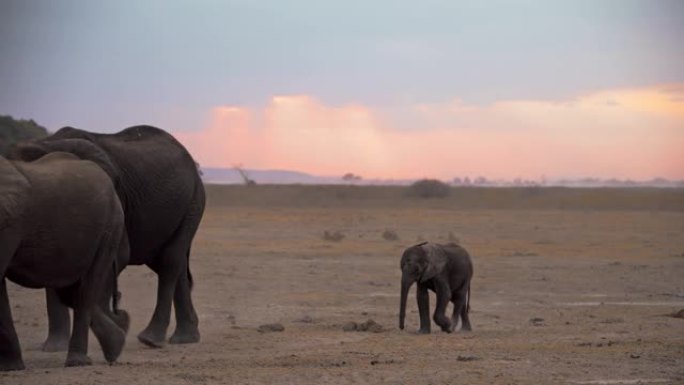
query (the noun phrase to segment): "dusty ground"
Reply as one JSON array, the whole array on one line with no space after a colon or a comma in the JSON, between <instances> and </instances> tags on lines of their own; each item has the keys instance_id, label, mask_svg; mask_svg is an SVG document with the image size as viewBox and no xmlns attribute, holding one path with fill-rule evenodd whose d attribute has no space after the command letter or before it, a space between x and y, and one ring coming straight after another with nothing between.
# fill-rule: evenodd
<instances>
[{"instance_id":1,"label":"dusty ground","mask_svg":"<svg viewBox=\"0 0 684 385\"><path fill-rule=\"evenodd\" d=\"M156 278L146 267L129 267L121 276L124 306L134 318L126 347L117 365L107 366L93 337L89 351L95 365L84 368L62 368L65 354L38 351L47 329L42 291L24 289L10 283L10 299L27 367L25 371L0 374L1 384L215 384L267 383L300 384L380 383L417 384L527 383L594 384L684 383L684 320L667 316L684 308L684 211L678 209L637 209L630 203L630 210L573 209L531 208L469 208L433 200L381 202L345 200L345 193L315 199L312 204L230 200L231 193L215 188L193 251L191 265L196 282L194 297L200 320L202 343L154 350L139 344L135 337L149 319L155 298ZM474 255L475 273L472 289L471 333L442 334L416 335L418 316L412 289L406 331L398 331L399 283L399 258L403 248L424 239L441 242L456 239ZM342 331L342 325L350 321L361 322L372 319L384 327L380 333ZM256 328L265 323L282 323L284 332L259 333ZM341 241L324 240L324 232L344 234ZM398 240L385 240L382 235L387 229L396 233ZM601 201L612 202L609 189Z\"/></svg>"}]
</instances>

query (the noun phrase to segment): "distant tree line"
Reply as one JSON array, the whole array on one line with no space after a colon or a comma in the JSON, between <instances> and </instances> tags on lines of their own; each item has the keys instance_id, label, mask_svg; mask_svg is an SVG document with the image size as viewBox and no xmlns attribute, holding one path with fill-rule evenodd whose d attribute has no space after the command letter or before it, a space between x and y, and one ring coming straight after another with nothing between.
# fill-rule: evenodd
<instances>
[{"instance_id":1,"label":"distant tree line","mask_svg":"<svg viewBox=\"0 0 684 385\"><path fill-rule=\"evenodd\" d=\"M32 120L15 119L11 116L7 115L0 115L0 155L6 155L10 147L16 143L26 140L36 138L48 136L47 130Z\"/></svg>"}]
</instances>

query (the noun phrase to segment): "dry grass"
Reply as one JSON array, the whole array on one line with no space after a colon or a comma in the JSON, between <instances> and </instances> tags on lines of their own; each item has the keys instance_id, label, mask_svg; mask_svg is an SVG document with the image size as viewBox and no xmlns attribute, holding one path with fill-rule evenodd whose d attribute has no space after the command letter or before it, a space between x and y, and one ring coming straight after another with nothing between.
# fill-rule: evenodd
<instances>
[{"instance_id":1,"label":"dry grass","mask_svg":"<svg viewBox=\"0 0 684 385\"><path fill-rule=\"evenodd\" d=\"M305 207L314 208L326 207L379 208L426 207L452 209L588 210L641 210L684 211L684 189L636 188L589 188L585 189L528 187L514 188L496 188L452 187L447 197L425 199L408 194L409 187L399 186L356 186L334 185L317 186L295 185L260 185L256 186L222 185L207 185L208 200L215 206Z\"/></svg>"}]
</instances>

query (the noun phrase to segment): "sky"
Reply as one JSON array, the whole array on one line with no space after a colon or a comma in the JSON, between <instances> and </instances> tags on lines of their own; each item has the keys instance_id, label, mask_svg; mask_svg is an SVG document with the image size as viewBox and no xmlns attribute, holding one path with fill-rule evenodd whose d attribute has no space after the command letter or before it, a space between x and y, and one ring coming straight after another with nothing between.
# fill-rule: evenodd
<instances>
[{"instance_id":1,"label":"sky","mask_svg":"<svg viewBox=\"0 0 684 385\"><path fill-rule=\"evenodd\" d=\"M151 124L168 130L184 144L202 166L296 170L329 177L350 172L366 178L399 179L429 177L447 180L461 176L514 179L598 177L643 180L658 177L684 180L684 2L675 0L461 1L318 1L314 0L176 1L3 0L0 4L0 113L33 120L53 131L67 125L99 132L115 132L134 124Z\"/></svg>"}]
</instances>

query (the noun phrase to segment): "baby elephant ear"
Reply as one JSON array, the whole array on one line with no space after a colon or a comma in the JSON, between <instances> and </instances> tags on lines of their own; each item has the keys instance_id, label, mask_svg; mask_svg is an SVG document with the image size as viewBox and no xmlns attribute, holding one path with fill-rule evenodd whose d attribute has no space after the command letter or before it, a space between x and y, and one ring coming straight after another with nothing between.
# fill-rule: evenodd
<instances>
[{"instance_id":1,"label":"baby elephant ear","mask_svg":"<svg viewBox=\"0 0 684 385\"><path fill-rule=\"evenodd\" d=\"M433 243L428 243L421 246L420 247L424 250L426 255L427 265L421 277L421 282L425 282L433 278L443 271L446 265L447 259L446 254L440 246Z\"/></svg>"}]
</instances>

